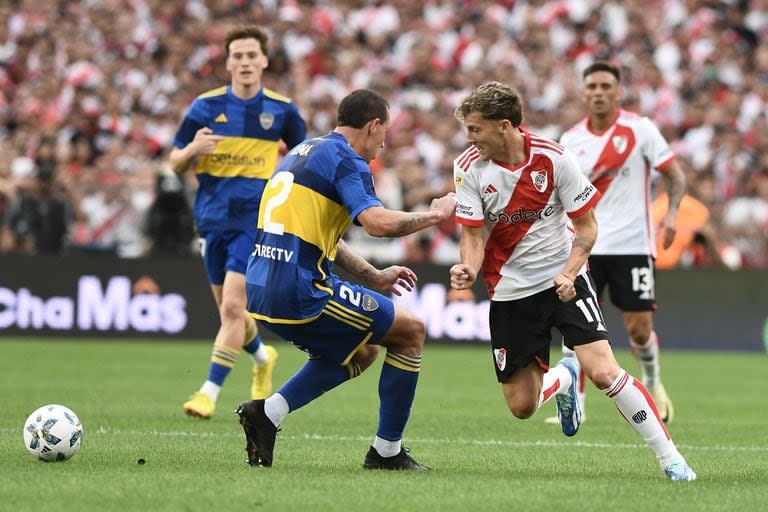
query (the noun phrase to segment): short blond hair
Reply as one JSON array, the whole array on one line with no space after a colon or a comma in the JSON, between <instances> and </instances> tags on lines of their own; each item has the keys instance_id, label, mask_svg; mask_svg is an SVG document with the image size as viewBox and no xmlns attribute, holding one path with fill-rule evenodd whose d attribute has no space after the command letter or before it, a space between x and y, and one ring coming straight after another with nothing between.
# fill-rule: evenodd
<instances>
[{"instance_id":1,"label":"short blond hair","mask_svg":"<svg viewBox=\"0 0 768 512\"><path fill-rule=\"evenodd\" d=\"M523 111L521 94L512 86L495 81L481 85L470 94L462 99L453 114L459 121L463 121L466 116L473 112L479 112L485 119L494 120L508 119L515 128L521 124Z\"/></svg>"}]
</instances>

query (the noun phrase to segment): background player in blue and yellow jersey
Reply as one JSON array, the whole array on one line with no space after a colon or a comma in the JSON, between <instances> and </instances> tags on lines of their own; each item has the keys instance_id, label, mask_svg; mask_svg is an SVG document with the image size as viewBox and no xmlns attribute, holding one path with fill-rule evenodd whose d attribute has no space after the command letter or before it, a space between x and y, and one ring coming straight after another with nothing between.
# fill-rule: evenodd
<instances>
[{"instance_id":1,"label":"background player in blue and yellow jersey","mask_svg":"<svg viewBox=\"0 0 768 512\"><path fill-rule=\"evenodd\" d=\"M429 212L409 213L385 209L376 196L368 164L383 146L389 122L389 103L376 92L362 88L344 98L338 108L337 128L326 135L303 142L288 153L266 187L261 205L255 248L249 260L246 278L248 311L275 332L310 354L308 362L269 399L243 402L237 410L246 435L249 464L271 467L277 426L289 412L298 409L323 393L354 377L373 362L380 346L388 348L379 382L380 410L378 430L373 444L365 458L364 467L371 469L425 469L402 449L401 441L415 393L425 335L425 324L412 313L395 306L389 298L377 292L400 293L399 287L409 290L415 285L416 275L406 267L392 266L380 271L350 250L341 237L353 221L375 237L394 237L407 235L442 222L454 214L456 196L452 193L433 201ZM373 289L343 281L332 272L335 263Z\"/></svg>"},{"instance_id":2,"label":"background player in blue and yellow jersey","mask_svg":"<svg viewBox=\"0 0 768 512\"><path fill-rule=\"evenodd\" d=\"M208 278L220 313L221 326L215 339L207 381L183 406L187 414L207 419L213 414L219 390L234 364L242 346L254 359L252 398L266 398L271 392L271 374L277 355L273 347L262 344L254 322L245 312L245 272L248 256L252 250L261 195L277 163L281 138L290 149L306 137L306 125L290 99L262 87L261 82L262 73L267 66L268 34L257 26L232 29L225 37L226 67L231 76L231 84L201 94L192 104L175 137L169 158L173 169L177 174L193 167L199 182L194 212Z\"/></svg>"}]
</instances>

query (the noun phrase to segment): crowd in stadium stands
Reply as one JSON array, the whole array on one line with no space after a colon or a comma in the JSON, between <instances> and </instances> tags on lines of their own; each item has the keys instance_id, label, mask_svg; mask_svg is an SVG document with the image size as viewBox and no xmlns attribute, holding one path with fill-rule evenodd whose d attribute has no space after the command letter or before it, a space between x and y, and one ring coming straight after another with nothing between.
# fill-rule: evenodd
<instances>
[{"instance_id":1,"label":"crowd in stadium stands","mask_svg":"<svg viewBox=\"0 0 768 512\"><path fill-rule=\"evenodd\" d=\"M391 99L392 123L385 150L373 164L377 191L388 208L412 210L426 207L430 199L452 189L452 161L466 146L466 136L452 114L459 97L483 82L496 79L516 85L527 100L524 124L537 134L555 138L585 115L579 96L582 69L596 59L607 59L621 66L625 91L624 108L651 117L671 145L687 175L692 210L681 216L686 243L666 266L768 267L768 0L648 0L633 2L586 0L426 0L266 1L249 0L11 0L0 3L0 249L26 253L106 251L130 258L154 252L180 254L193 252L188 201L196 186L194 175L167 176L167 153L180 119L195 96L226 81L221 42L231 25L257 23L271 30L272 46L265 86L294 99L314 136L334 128L336 103L354 88L371 87ZM393 261L455 263L458 255L456 225L451 221L419 236L398 240L364 240L352 230L349 241L363 255L381 263Z\"/></svg>"}]
</instances>

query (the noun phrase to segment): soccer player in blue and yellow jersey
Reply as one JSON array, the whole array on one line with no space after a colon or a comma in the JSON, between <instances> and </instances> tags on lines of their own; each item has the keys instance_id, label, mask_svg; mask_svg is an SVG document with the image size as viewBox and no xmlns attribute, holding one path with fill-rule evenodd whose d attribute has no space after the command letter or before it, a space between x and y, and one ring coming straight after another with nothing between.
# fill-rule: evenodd
<instances>
[{"instance_id":1,"label":"soccer player in blue and yellow jersey","mask_svg":"<svg viewBox=\"0 0 768 512\"><path fill-rule=\"evenodd\" d=\"M375 193L368 164L383 146L389 122L389 103L375 91L360 89L351 93L339 103L336 129L323 136L304 141L288 153L266 186L259 214L258 232L246 275L247 309L253 317L309 354L308 362L269 399L243 402L237 410L246 435L249 464L271 467L277 427L286 415L360 373L374 361L380 345L388 350L379 380L380 409L378 431L362 465L369 469L429 469L413 460L402 447L401 440L415 394L425 334L425 324L412 313L398 307L382 293L413 289L417 276L408 268L396 265L380 271L351 251L341 238L352 222L361 225L372 237L400 237L440 223L454 214L456 196L452 193L433 201L429 211L410 213L385 209ZM335 263L370 288L342 280L332 271Z\"/></svg>"},{"instance_id":2,"label":"soccer player in blue and yellow jersey","mask_svg":"<svg viewBox=\"0 0 768 512\"><path fill-rule=\"evenodd\" d=\"M245 273L248 256L252 250L260 201L264 186L277 165L280 139L291 149L306 137L306 126L292 100L261 86L261 76L268 63L268 34L260 27L242 27L231 30L225 38L226 68L231 76L231 84L201 94L192 104L175 137L169 159L173 170L178 173L194 168L199 184L194 210L196 225L210 285L219 310L221 325L215 339L207 381L183 406L186 414L207 419L213 414L218 394L242 347L254 359L252 398L266 398L272 392L271 375L278 354L273 347L262 344L254 320L247 316L245 308Z\"/></svg>"}]
</instances>

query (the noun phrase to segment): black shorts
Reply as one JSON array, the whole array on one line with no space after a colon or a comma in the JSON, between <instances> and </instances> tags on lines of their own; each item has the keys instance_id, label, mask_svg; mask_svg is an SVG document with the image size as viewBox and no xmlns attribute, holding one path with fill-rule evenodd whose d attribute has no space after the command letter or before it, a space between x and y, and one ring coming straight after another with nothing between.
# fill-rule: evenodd
<instances>
[{"instance_id":1,"label":"black shorts","mask_svg":"<svg viewBox=\"0 0 768 512\"><path fill-rule=\"evenodd\" d=\"M575 282L576 298L564 303L559 300L554 287L522 299L507 301L490 301L490 328L493 360L498 381L505 382L517 369L526 367L532 362L536 361L544 368L549 367L549 358L552 327L556 328L564 337L566 346L581 345L600 340L608 340L608 334L592 283L587 273L587 278L579 275Z\"/></svg>"},{"instance_id":2,"label":"black shorts","mask_svg":"<svg viewBox=\"0 0 768 512\"><path fill-rule=\"evenodd\" d=\"M602 297L605 287L609 288L611 302L622 311L626 312L641 311L655 311L657 306L655 300L655 270L652 256L645 255L594 255L589 257L589 270L595 283L598 297Z\"/></svg>"}]
</instances>

